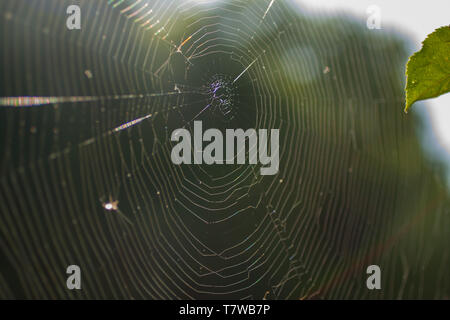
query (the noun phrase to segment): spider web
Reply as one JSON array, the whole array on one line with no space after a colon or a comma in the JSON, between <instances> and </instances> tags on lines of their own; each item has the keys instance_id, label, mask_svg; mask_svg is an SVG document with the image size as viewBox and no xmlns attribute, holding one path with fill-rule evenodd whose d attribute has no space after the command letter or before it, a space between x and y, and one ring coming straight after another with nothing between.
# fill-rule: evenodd
<instances>
[{"instance_id":1,"label":"spider web","mask_svg":"<svg viewBox=\"0 0 450 320\"><path fill-rule=\"evenodd\" d=\"M219 1L136 0L78 1L82 9L82 29L69 31L66 27L66 8L75 1L14 0L0 3L2 55L0 193L0 297L50 298L253 299L370 298L443 298L449 295L449 214L447 193L422 154L415 135L413 118L406 119L401 112L404 99L402 67L407 57L401 41L389 32L377 33L364 28L364 22L345 16L312 16L289 0ZM205 128L243 128L280 129L280 172L275 176L260 176L258 165L174 165L170 160L172 131L182 127L192 130L194 120L201 120ZM382 266L383 291L366 290L366 267L373 264ZM65 269L73 263L82 269L82 291L67 291Z\"/></svg>"}]
</instances>

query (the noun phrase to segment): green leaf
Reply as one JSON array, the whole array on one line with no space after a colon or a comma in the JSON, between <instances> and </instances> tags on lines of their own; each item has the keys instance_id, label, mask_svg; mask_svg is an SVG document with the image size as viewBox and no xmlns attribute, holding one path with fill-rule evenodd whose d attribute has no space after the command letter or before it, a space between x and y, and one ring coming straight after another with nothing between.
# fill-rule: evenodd
<instances>
[{"instance_id":1,"label":"green leaf","mask_svg":"<svg viewBox=\"0 0 450 320\"><path fill-rule=\"evenodd\" d=\"M450 26L445 26L436 30L423 41L422 49L411 56L407 64L406 73L407 77L406 92L406 103L405 112L407 112L411 105L417 101L436 97L450 91Z\"/></svg>"}]
</instances>

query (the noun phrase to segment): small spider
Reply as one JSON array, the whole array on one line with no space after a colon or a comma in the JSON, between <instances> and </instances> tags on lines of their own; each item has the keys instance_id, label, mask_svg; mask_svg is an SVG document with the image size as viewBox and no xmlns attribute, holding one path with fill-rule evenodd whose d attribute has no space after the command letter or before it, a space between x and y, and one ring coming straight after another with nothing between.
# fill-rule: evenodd
<instances>
[{"instance_id":1,"label":"small spider","mask_svg":"<svg viewBox=\"0 0 450 320\"><path fill-rule=\"evenodd\" d=\"M102 204L103 208L109 211L116 211L118 210L118 206L119 202L118 200L113 200L113 199L110 195L109 202L103 202Z\"/></svg>"},{"instance_id":2,"label":"small spider","mask_svg":"<svg viewBox=\"0 0 450 320\"><path fill-rule=\"evenodd\" d=\"M128 223L133 226L133 222L123 213L121 211L118 206L119 202L119 200L114 200L113 196L109 195L109 201L104 201L101 197L100 201L103 208L107 211L113 211L116 213Z\"/></svg>"}]
</instances>

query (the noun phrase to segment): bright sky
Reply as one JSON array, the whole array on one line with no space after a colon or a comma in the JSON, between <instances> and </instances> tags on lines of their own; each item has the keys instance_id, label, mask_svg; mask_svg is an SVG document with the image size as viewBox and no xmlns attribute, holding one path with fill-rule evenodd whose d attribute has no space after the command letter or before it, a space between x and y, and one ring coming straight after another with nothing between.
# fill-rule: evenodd
<instances>
[{"instance_id":1,"label":"bright sky","mask_svg":"<svg viewBox=\"0 0 450 320\"><path fill-rule=\"evenodd\" d=\"M425 39L427 35L439 27L450 24L450 0L339 0L297 0L301 6L306 4L309 8L320 11L324 10L331 11L347 11L359 16L368 17L366 11L369 6L376 5L381 9L381 27L388 29L394 27L402 31L412 39L416 44L415 50L420 50L421 46L421 42ZM412 106L418 108L426 108L433 124L433 130L444 150L450 155L450 93L437 98L428 100L425 104ZM376 32L381 30L373 30Z\"/></svg>"}]
</instances>

